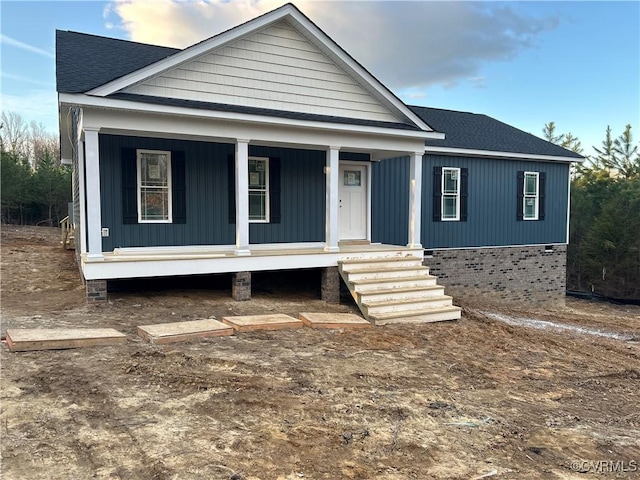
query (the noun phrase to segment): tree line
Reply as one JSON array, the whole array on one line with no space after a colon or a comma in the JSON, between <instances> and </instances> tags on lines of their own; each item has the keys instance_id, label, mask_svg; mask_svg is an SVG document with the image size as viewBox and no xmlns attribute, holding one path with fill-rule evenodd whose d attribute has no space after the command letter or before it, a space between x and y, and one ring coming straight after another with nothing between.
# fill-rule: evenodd
<instances>
[{"instance_id":1,"label":"tree line","mask_svg":"<svg viewBox=\"0 0 640 480\"><path fill-rule=\"evenodd\" d=\"M586 162L572 166L570 234L567 257L567 287L572 290L591 291L610 297L622 299L640 299L640 152L632 137L631 126L627 125L623 132L614 138L611 128L607 128L601 146L593 148L597 155L587 156ZM0 152L1 160L0 211L2 223L57 225L68 213L68 204L71 200L71 168L60 164L58 137L46 132L44 126L35 122L27 123L18 113L2 112L0 120ZM543 129L543 135L546 140L583 155L583 148L579 139L571 133L557 133L555 122L548 122Z\"/></svg>"},{"instance_id":2,"label":"tree line","mask_svg":"<svg viewBox=\"0 0 640 480\"><path fill-rule=\"evenodd\" d=\"M56 136L47 132L41 123L32 122L28 123L16 112L2 112L0 118L0 213L2 223L25 224L33 224L55 226L68 214L68 204L71 200L72 191L71 187L72 177L70 167L60 164L59 142Z\"/></svg>"},{"instance_id":3,"label":"tree line","mask_svg":"<svg viewBox=\"0 0 640 480\"><path fill-rule=\"evenodd\" d=\"M622 133L614 138L610 127L607 127L601 147L593 147L596 155L587 156L586 161L573 167L571 185L570 233L567 257L567 288L573 290L590 291L612 298L624 300L640 300L640 154L638 144L634 144L630 125L626 125ZM557 135L554 122L550 122L543 128L543 135L548 140L583 155L583 149L579 140L570 133Z\"/></svg>"}]
</instances>

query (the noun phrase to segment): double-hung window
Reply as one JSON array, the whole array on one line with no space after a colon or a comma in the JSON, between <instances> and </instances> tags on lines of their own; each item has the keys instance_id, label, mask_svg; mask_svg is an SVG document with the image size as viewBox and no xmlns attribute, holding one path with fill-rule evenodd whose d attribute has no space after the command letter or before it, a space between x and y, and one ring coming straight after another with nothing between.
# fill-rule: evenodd
<instances>
[{"instance_id":1,"label":"double-hung window","mask_svg":"<svg viewBox=\"0 0 640 480\"><path fill-rule=\"evenodd\" d=\"M255 223L269 223L269 159L262 157L249 157L248 163L249 185L249 221Z\"/></svg>"},{"instance_id":2,"label":"double-hung window","mask_svg":"<svg viewBox=\"0 0 640 480\"><path fill-rule=\"evenodd\" d=\"M171 166L171 152L167 151L145 150L137 150L137 181L138 223L172 223Z\"/></svg>"},{"instance_id":3,"label":"double-hung window","mask_svg":"<svg viewBox=\"0 0 640 480\"><path fill-rule=\"evenodd\" d=\"M441 203L442 221L460 221L460 168L444 167L442 169Z\"/></svg>"},{"instance_id":4,"label":"double-hung window","mask_svg":"<svg viewBox=\"0 0 640 480\"><path fill-rule=\"evenodd\" d=\"M523 201L522 211L524 220L539 220L539 172L524 172Z\"/></svg>"},{"instance_id":5,"label":"double-hung window","mask_svg":"<svg viewBox=\"0 0 640 480\"><path fill-rule=\"evenodd\" d=\"M433 187L432 191L433 197L433 222L440 222L447 221L450 222L466 222L468 217L469 175L468 168L464 167L449 167L433 166Z\"/></svg>"}]
</instances>

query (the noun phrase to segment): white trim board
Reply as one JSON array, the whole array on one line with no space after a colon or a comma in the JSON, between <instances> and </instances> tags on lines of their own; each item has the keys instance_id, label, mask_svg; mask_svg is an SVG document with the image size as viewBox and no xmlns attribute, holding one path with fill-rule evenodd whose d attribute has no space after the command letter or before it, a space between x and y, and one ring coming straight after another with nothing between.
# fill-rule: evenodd
<instances>
[{"instance_id":1,"label":"white trim board","mask_svg":"<svg viewBox=\"0 0 640 480\"><path fill-rule=\"evenodd\" d=\"M287 4L281 7L238 26L194 45L152 64L93 89L86 93L96 96L104 97L153 77L212 51L218 49L284 19L296 30L314 44L387 107L396 116L409 120L427 133L434 130L412 111L378 80L348 54L318 27L292 4Z\"/></svg>"},{"instance_id":2,"label":"white trim board","mask_svg":"<svg viewBox=\"0 0 640 480\"><path fill-rule=\"evenodd\" d=\"M440 154L459 156L490 157L504 158L520 160L537 161L562 162L572 163L575 162L583 162L586 158L576 158L560 156L529 154L508 152L457 148L451 147L425 146L425 154L433 153Z\"/></svg>"}]
</instances>

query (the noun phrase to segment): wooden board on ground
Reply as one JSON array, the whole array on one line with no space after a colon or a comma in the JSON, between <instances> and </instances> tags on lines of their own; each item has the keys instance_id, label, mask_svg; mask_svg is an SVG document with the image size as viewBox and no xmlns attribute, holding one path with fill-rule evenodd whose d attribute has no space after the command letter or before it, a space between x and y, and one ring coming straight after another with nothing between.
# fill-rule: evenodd
<instances>
[{"instance_id":1,"label":"wooden board on ground","mask_svg":"<svg viewBox=\"0 0 640 480\"><path fill-rule=\"evenodd\" d=\"M85 347L113 345L126 343L127 339L126 335L111 328L93 329L85 329L8 329L6 332L6 341L8 346L11 351L22 351L45 350L65 349Z\"/></svg>"},{"instance_id":2,"label":"wooden board on ground","mask_svg":"<svg viewBox=\"0 0 640 480\"><path fill-rule=\"evenodd\" d=\"M358 315L346 313L310 313L306 312L298 314L300 319L301 319L305 326L312 328L367 328L372 326L372 324Z\"/></svg>"},{"instance_id":3,"label":"wooden board on ground","mask_svg":"<svg viewBox=\"0 0 640 480\"><path fill-rule=\"evenodd\" d=\"M270 314L268 315L234 316L228 317L224 317L222 321L232 327L238 332L244 332L258 330L273 330L297 328L303 327L303 322L290 316L282 314Z\"/></svg>"},{"instance_id":4,"label":"wooden board on ground","mask_svg":"<svg viewBox=\"0 0 640 480\"><path fill-rule=\"evenodd\" d=\"M139 326L137 328L138 335L154 344L162 344L186 341L208 337L232 335L234 333L233 328L214 319L203 319L201 320L169 323Z\"/></svg>"}]
</instances>

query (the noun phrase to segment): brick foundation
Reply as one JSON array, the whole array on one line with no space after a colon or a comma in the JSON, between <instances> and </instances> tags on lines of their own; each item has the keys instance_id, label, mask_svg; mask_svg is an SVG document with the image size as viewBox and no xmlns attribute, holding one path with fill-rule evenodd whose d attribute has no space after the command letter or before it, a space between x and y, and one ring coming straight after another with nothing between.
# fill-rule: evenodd
<instances>
[{"instance_id":1,"label":"brick foundation","mask_svg":"<svg viewBox=\"0 0 640 480\"><path fill-rule=\"evenodd\" d=\"M425 252L424 264L430 267L430 272L438 278L438 283L446 287L446 294L460 300L479 300L486 303L511 304L515 301L539 305L564 305L566 282L566 245L554 245L550 251L543 245L537 246L443 250L434 250L432 258L426 257L429 252Z\"/></svg>"},{"instance_id":2,"label":"brick foundation","mask_svg":"<svg viewBox=\"0 0 640 480\"><path fill-rule=\"evenodd\" d=\"M340 303L340 285L341 281L338 267L327 267L322 269L321 274L321 299L329 303Z\"/></svg>"},{"instance_id":3,"label":"brick foundation","mask_svg":"<svg viewBox=\"0 0 640 480\"><path fill-rule=\"evenodd\" d=\"M246 301L251 299L251 272L238 272L232 274L232 296L234 300L239 301Z\"/></svg>"},{"instance_id":4,"label":"brick foundation","mask_svg":"<svg viewBox=\"0 0 640 480\"><path fill-rule=\"evenodd\" d=\"M86 280L85 284L86 288L86 299L87 303L91 304L95 304L104 303L107 301L107 280Z\"/></svg>"}]
</instances>

